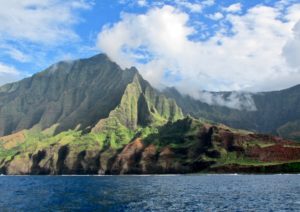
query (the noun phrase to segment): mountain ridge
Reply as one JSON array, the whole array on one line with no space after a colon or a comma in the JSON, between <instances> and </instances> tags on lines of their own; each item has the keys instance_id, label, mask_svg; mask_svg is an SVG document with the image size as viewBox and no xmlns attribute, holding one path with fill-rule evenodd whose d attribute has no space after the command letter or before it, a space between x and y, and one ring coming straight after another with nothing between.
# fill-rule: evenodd
<instances>
[{"instance_id":1,"label":"mountain ridge","mask_svg":"<svg viewBox=\"0 0 300 212\"><path fill-rule=\"evenodd\" d=\"M134 67L123 70L105 55L100 54L90 58L57 63L44 71L22 81L0 87L0 173L5 174L153 174L208 172L229 172L233 171L266 173L275 172L300 172L300 144L272 136L257 134L247 131L234 129L221 124L214 124L204 119L198 119L187 115L186 111L182 111L175 99L167 97L167 93L156 90L142 77ZM196 105L191 100L191 108Z\"/></svg>"},{"instance_id":2,"label":"mountain ridge","mask_svg":"<svg viewBox=\"0 0 300 212\"><path fill-rule=\"evenodd\" d=\"M250 95L257 109L252 111L240 110L218 105L211 105L187 95L183 95L174 88L169 88L164 90L165 95L176 100L177 104L183 109L184 114L191 114L191 115L199 118L203 118L228 125L235 128L239 128L253 131L261 133L270 133L274 135L278 135L286 138L300 141L300 136L298 136L300 129L300 124L298 124L300 119L300 109L296 106L300 105L300 85L297 85L290 88L278 91L254 93Z\"/></svg>"},{"instance_id":3,"label":"mountain ridge","mask_svg":"<svg viewBox=\"0 0 300 212\"><path fill-rule=\"evenodd\" d=\"M90 58L78 60L71 62L60 62L51 66L44 71L36 74L31 77L15 83L8 84L0 88L0 115L0 136L8 135L23 129L37 128L43 130L54 126L53 133L56 134L65 130L72 129L76 129L89 131L100 119L107 118L110 112L118 106L128 84L132 82L135 76L139 75L137 70L133 68L122 70L117 64L113 62L104 54L100 54ZM154 94L159 91L153 90Z\"/></svg>"}]
</instances>

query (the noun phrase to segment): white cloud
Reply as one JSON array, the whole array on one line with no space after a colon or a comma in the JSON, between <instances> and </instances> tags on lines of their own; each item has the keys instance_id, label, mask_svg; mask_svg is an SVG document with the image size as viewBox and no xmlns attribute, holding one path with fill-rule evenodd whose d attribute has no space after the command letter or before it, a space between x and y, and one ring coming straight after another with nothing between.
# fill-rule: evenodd
<instances>
[{"instance_id":1,"label":"white cloud","mask_svg":"<svg viewBox=\"0 0 300 212\"><path fill-rule=\"evenodd\" d=\"M226 8L224 8L224 11L232 13L235 13L241 11L242 8L242 4L240 3L236 3L234 4L233 4Z\"/></svg>"},{"instance_id":2,"label":"white cloud","mask_svg":"<svg viewBox=\"0 0 300 212\"><path fill-rule=\"evenodd\" d=\"M294 35L287 43L284 47L283 51L283 55L285 58L287 62L291 67L296 68L300 71L300 20L295 26L293 30L294 31Z\"/></svg>"},{"instance_id":3,"label":"white cloud","mask_svg":"<svg viewBox=\"0 0 300 212\"><path fill-rule=\"evenodd\" d=\"M0 86L7 83L15 81L20 79L25 76L13 66L10 66L0 62Z\"/></svg>"},{"instance_id":4,"label":"white cloud","mask_svg":"<svg viewBox=\"0 0 300 212\"><path fill-rule=\"evenodd\" d=\"M171 5L177 7L175 8L180 8L187 9L189 12L194 13L201 13L205 8L213 6L215 3L215 1L213 0L196 1L180 0L170 1L166 0L165 3L167 2L171 2L174 3L169 5Z\"/></svg>"},{"instance_id":5,"label":"white cloud","mask_svg":"<svg viewBox=\"0 0 300 212\"><path fill-rule=\"evenodd\" d=\"M36 66L42 61L46 60L46 52L55 48L57 53L60 47L80 41L79 37L74 30L74 25L82 21L79 17L78 11L90 9L93 5L93 0L37 0L0 0L0 54L1 58L5 58L9 57L19 62L26 63L34 61ZM12 74L14 72L4 72L3 70L13 70L13 68L8 66L4 67L2 62L2 69L0 84L10 82L20 78Z\"/></svg>"},{"instance_id":6,"label":"white cloud","mask_svg":"<svg viewBox=\"0 0 300 212\"><path fill-rule=\"evenodd\" d=\"M213 6L215 4L215 0L202 0L204 1L196 0L157 0L153 1L143 0L119 0L118 2L123 5L125 5L131 7L137 6L144 7L150 7L148 8L155 7L162 7L167 5L175 7L179 9L183 9L192 13L201 13L205 8Z\"/></svg>"},{"instance_id":7,"label":"white cloud","mask_svg":"<svg viewBox=\"0 0 300 212\"><path fill-rule=\"evenodd\" d=\"M11 45L10 45L2 44L4 45L0 45L0 49L3 51L1 52L3 55L7 55L13 59L20 62L28 62L32 59L31 58L30 56L23 53L23 52L16 48Z\"/></svg>"},{"instance_id":8,"label":"white cloud","mask_svg":"<svg viewBox=\"0 0 300 212\"><path fill-rule=\"evenodd\" d=\"M132 14L124 14L121 21L111 26L105 26L98 36L98 47L123 67L137 66L144 77L157 87L164 85L179 87L181 91L191 94L200 90L244 90L253 91L282 89L293 84L300 74L297 69L287 64L286 59L282 52L288 42L293 42L295 25L300 20L299 5L293 5L283 12L275 7L259 5L249 9L245 15L229 14L225 17L220 29L214 36L205 41L193 41L188 38L197 30L189 24L190 15L170 6L165 6L161 8L152 8L145 14L140 15ZM297 51L287 50L293 57L298 58ZM227 27L231 24L232 28Z\"/></svg>"},{"instance_id":9,"label":"white cloud","mask_svg":"<svg viewBox=\"0 0 300 212\"><path fill-rule=\"evenodd\" d=\"M5 74L16 75L20 74L14 67L5 65L6 64L0 63L0 73L1 75Z\"/></svg>"},{"instance_id":10,"label":"white cloud","mask_svg":"<svg viewBox=\"0 0 300 212\"><path fill-rule=\"evenodd\" d=\"M225 93L216 93L204 91L201 91L196 93L193 97L200 100L200 101L205 102L211 105L216 105L223 106L240 110L254 111L257 110L256 106L252 97L252 93L238 92L233 92L229 94Z\"/></svg>"},{"instance_id":11,"label":"white cloud","mask_svg":"<svg viewBox=\"0 0 300 212\"><path fill-rule=\"evenodd\" d=\"M78 39L78 35L73 31L72 26L79 21L74 12L79 9L85 9L89 7L89 4L81 0L68 1L54 0L46 0L42 1L36 0L8 0L10 1L0 0L1 7L0 8L0 42L7 40L13 40L34 42L42 44L55 44L62 42Z\"/></svg>"},{"instance_id":12,"label":"white cloud","mask_svg":"<svg viewBox=\"0 0 300 212\"><path fill-rule=\"evenodd\" d=\"M203 4L201 5L208 6L213 6L215 4L215 0L205 0L201 2Z\"/></svg>"},{"instance_id":13,"label":"white cloud","mask_svg":"<svg viewBox=\"0 0 300 212\"><path fill-rule=\"evenodd\" d=\"M295 26L292 29L292 34L290 38L284 47L282 53L287 62L287 64L296 69L300 72L300 61L299 57L300 53L300 17L299 13L300 9L300 4L298 4L290 7L288 11L287 19L291 22L296 22Z\"/></svg>"},{"instance_id":14,"label":"white cloud","mask_svg":"<svg viewBox=\"0 0 300 212\"><path fill-rule=\"evenodd\" d=\"M142 7L144 7L148 5L148 4L147 0L138 0L138 5Z\"/></svg>"},{"instance_id":15,"label":"white cloud","mask_svg":"<svg viewBox=\"0 0 300 212\"><path fill-rule=\"evenodd\" d=\"M217 13L207 15L207 17L213 20L219 20L223 18L225 16L221 13L219 12L215 12Z\"/></svg>"},{"instance_id":16,"label":"white cloud","mask_svg":"<svg viewBox=\"0 0 300 212\"><path fill-rule=\"evenodd\" d=\"M203 8L204 5L200 3L191 3L190 1L184 0L176 0L174 1L176 5L182 7L186 8L192 12L197 13L201 12Z\"/></svg>"},{"instance_id":17,"label":"white cloud","mask_svg":"<svg viewBox=\"0 0 300 212\"><path fill-rule=\"evenodd\" d=\"M24 54L24 53L17 49L12 48L7 51L9 52L7 52L10 57L18 61L23 62L28 62L30 60L30 56Z\"/></svg>"},{"instance_id":18,"label":"white cloud","mask_svg":"<svg viewBox=\"0 0 300 212\"><path fill-rule=\"evenodd\" d=\"M278 8L259 5L249 9L245 15L240 15L233 13L228 14L221 23L221 27L217 33L206 41L193 41L188 38L197 30L189 24L190 15L172 6L151 9L148 13L142 15L124 14L120 22L112 26L106 26L98 35L98 46L112 58L124 67L136 65L144 77L157 87L162 87L162 85L175 86L181 91L210 104L216 104L238 109L254 110L256 109L250 94L246 93L235 93L228 97L216 96L206 92L199 92L199 90L233 90L244 91L278 90L300 83L299 44L299 25L295 24L300 20L299 5L293 5L284 12ZM232 28L227 27L230 23Z\"/></svg>"},{"instance_id":19,"label":"white cloud","mask_svg":"<svg viewBox=\"0 0 300 212\"><path fill-rule=\"evenodd\" d=\"M172 65L171 71L175 68L172 64L176 65L173 60L177 55L181 53L182 49L186 44L185 38L192 33L193 29L185 26L185 24L188 20L188 15L180 12L172 7L170 6L164 6L162 9L156 8L151 10L145 15L137 15L124 14L121 22L117 23L111 27L109 26L104 27L98 38L98 46L111 57L121 65L124 67L134 65L142 66L143 72L147 79L158 85L157 83L160 83L163 73L163 69L170 65ZM135 63L134 59L145 55L150 55L150 57L154 56L156 59L146 64L139 64ZM142 53L137 53L136 50L141 50L144 46L146 51ZM153 68L157 69L154 72Z\"/></svg>"}]
</instances>

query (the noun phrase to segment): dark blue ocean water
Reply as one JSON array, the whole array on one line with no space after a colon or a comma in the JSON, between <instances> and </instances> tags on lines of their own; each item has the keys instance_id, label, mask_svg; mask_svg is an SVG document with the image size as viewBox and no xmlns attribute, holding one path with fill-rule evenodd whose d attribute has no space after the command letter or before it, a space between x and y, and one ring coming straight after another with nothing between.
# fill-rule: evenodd
<instances>
[{"instance_id":1,"label":"dark blue ocean water","mask_svg":"<svg viewBox=\"0 0 300 212\"><path fill-rule=\"evenodd\" d=\"M16 176L4 176L0 177L0 211L119 211L265 211L300 211L300 175L186 175L184 176L179 175L175 176L67 176L24 176L20 177Z\"/></svg>"}]
</instances>

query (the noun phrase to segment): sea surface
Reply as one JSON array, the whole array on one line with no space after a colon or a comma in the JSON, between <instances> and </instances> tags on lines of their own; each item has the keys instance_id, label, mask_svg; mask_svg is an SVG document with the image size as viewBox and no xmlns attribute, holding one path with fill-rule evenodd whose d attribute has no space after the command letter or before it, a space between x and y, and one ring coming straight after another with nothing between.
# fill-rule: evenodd
<instances>
[{"instance_id":1,"label":"sea surface","mask_svg":"<svg viewBox=\"0 0 300 212\"><path fill-rule=\"evenodd\" d=\"M300 175L178 175L168 176L0 176L0 211L118 211L265 211L300 211Z\"/></svg>"}]
</instances>

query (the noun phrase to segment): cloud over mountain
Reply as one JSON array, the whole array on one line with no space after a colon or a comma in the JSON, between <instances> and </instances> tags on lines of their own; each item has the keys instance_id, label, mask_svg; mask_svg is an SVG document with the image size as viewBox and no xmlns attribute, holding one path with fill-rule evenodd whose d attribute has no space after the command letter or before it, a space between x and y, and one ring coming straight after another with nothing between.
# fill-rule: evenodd
<instances>
[{"instance_id":1,"label":"cloud over mountain","mask_svg":"<svg viewBox=\"0 0 300 212\"><path fill-rule=\"evenodd\" d=\"M194 39L194 35L203 33L206 26L196 21L194 17L188 12L175 5L154 6L149 8L147 12L142 14L128 13L123 13L120 21L111 25L107 25L99 32L97 46L124 67L137 66L145 78L158 87L166 85L176 86L188 94L195 90L248 90L253 91L278 89L287 87L299 83L299 69L295 66L298 48L292 48L298 44L298 27L297 23L300 19L299 4L291 4L284 7L278 4L274 6L258 5L249 8L242 13L233 13L244 7L240 4L219 11L225 18L212 25L216 28L212 36L201 39Z\"/></svg>"},{"instance_id":2,"label":"cloud over mountain","mask_svg":"<svg viewBox=\"0 0 300 212\"><path fill-rule=\"evenodd\" d=\"M82 21L78 15L78 11L86 10L92 8L92 2L87 0L69 0L65 1L61 0L21 0L8 0L10 1L0 0L1 5L0 10L0 58L1 64L0 69L1 76L0 85L20 79L26 75L24 72L29 72L34 70L23 70L23 68L19 69L16 65L16 63L22 64L32 62L37 67L47 59L47 51L53 47L59 55L60 51L57 47L65 46L69 43L73 43L79 41L80 37L74 29L74 25ZM14 73L18 72L19 74L11 74L11 71L4 74L4 70L15 70Z\"/></svg>"}]
</instances>

